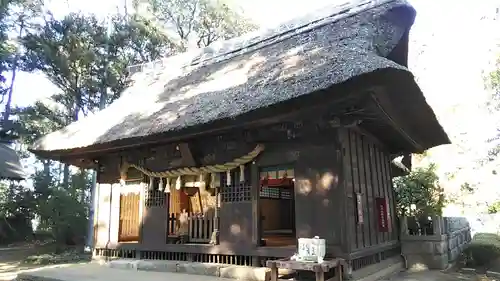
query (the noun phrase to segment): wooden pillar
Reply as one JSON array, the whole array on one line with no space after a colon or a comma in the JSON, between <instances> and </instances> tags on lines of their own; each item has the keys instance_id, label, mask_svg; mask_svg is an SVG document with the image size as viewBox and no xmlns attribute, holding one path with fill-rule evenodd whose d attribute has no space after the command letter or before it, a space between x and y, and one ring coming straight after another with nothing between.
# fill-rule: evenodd
<instances>
[{"instance_id":1,"label":"wooden pillar","mask_svg":"<svg viewBox=\"0 0 500 281\"><path fill-rule=\"evenodd\" d=\"M97 181L94 192L93 207L94 211L93 220L93 234L92 232L93 237L92 248L95 249L98 241L99 225L99 209L101 200L100 199L100 190L101 190L99 181L98 183ZM98 174L100 173L98 168ZM97 178L99 178L98 175Z\"/></svg>"},{"instance_id":2,"label":"wooden pillar","mask_svg":"<svg viewBox=\"0 0 500 281\"><path fill-rule=\"evenodd\" d=\"M109 236L110 243L117 243L118 241L119 223L120 217L119 219L120 213L120 195L121 193L120 188L120 184L113 184L111 187L111 199L110 226L110 238Z\"/></svg>"},{"instance_id":3,"label":"wooden pillar","mask_svg":"<svg viewBox=\"0 0 500 281\"><path fill-rule=\"evenodd\" d=\"M251 171L250 175L251 187L252 212L252 242L256 247L260 246L261 236L260 230L261 230L260 223L261 225L260 202L260 178L258 165L254 161L250 166Z\"/></svg>"},{"instance_id":4,"label":"wooden pillar","mask_svg":"<svg viewBox=\"0 0 500 281\"><path fill-rule=\"evenodd\" d=\"M210 243L210 244L214 245L218 245L219 243L220 231L220 210L221 202L220 187L222 184L221 179L222 181L222 177L218 176L220 177L215 176L212 180L211 185L215 186L215 198L214 221L214 229L211 236Z\"/></svg>"},{"instance_id":5,"label":"wooden pillar","mask_svg":"<svg viewBox=\"0 0 500 281\"><path fill-rule=\"evenodd\" d=\"M99 196L97 201L99 202L99 207L96 211L95 217L97 218L97 235L95 247L97 248L101 248L105 247L109 240L109 234L111 195L111 184L104 184L100 183L98 187L98 192Z\"/></svg>"},{"instance_id":6,"label":"wooden pillar","mask_svg":"<svg viewBox=\"0 0 500 281\"><path fill-rule=\"evenodd\" d=\"M339 182L340 182L339 186L342 190L342 195L345 199L340 201L341 206L343 215L343 222L341 226L341 246L342 250L346 253L351 253L353 249L352 242L354 235L352 231L352 224L355 224L354 217L349 211L348 201L351 200L353 203L353 195L348 193L348 184L350 179L348 177L347 169L351 169L350 160L349 162L348 155L349 152L348 147L347 129L343 128L340 128L338 137L341 160Z\"/></svg>"}]
</instances>

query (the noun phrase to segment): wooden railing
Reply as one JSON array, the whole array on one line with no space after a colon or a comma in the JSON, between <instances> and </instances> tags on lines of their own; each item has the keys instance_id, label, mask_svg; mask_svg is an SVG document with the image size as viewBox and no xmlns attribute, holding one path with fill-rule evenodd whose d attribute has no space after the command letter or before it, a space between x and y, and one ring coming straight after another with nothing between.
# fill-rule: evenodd
<instances>
[{"instance_id":1,"label":"wooden railing","mask_svg":"<svg viewBox=\"0 0 500 281\"><path fill-rule=\"evenodd\" d=\"M211 238L212 233L215 227L215 221L213 217L208 217L204 215L197 215L193 214L188 217L188 242L197 243L209 243ZM177 229L177 224L179 223L177 219L177 214L171 214L168 220L168 227L167 231L169 237L174 237L178 236Z\"/></svg>"}]
</instances>

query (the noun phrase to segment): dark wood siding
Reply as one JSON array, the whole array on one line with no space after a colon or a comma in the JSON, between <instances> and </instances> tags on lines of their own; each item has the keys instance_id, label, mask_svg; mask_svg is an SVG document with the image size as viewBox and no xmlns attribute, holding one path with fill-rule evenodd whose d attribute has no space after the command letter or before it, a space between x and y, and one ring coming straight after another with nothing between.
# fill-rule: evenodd
<instances>
[{"instance_id":1,"label":"dark wood siding","mask_svg":"<svg viewBox=\"0 0 500 281\"><path fill-rule=\"evenodd\" d=\"M253 217L251 196L250 171L248 167L245 171L245 182L240 182L239 171L235 170L231 171L231 183L227 184L227 178L225 173L221 173L221 194L220 217L220 244L231 245L237 250L247 250L253 247L252 234L252 221Z\"/></svg>"},{"instance_id":2,"label":"dark wood siding","mask_svg":"<svg viewBox=\"0 0 500 281\"><path fill-rule=\"evenodd\" d=\"M144 204L143 219L141 235L141 243L144 245L155 247L153 246L161 245L166 243L167 235L168 209L167 198L169 197L162 191L158 190L158 181L156 180L152 188L146 187L144 191Z\"/></svg>"},{"instance_id":3,"label":"dark wood siding","mask_svg":"<svg viewBox=\"0 0 500 281\"><path fill-rule=\"evenodd\" d=\"M397 236L391 173L390 168L390 155L373 139L354 130L342 129L340 137L343 148L344 179L343 182L347 199L347 204L346 239L349 244L344 246L351 252L356 252L368 247L384 244L392 241L397 240ZM376 198L384 198L388 202L389 210L389 222L391 226L387 232L381 232L379 229L379 216L376 204ZM361 195L361 200L363 223L358 223L358 217L356 200L357 194Z\"/></svg>"},{"instance_id":4,"label":"dark wood siding","mask_svg":"<svg viewBox=\"0 0 500 281\"><path fill-rule=\"evenodd\" d=\"M345 199L343 190L339 183L342 176L342 160L340 147L336 131L331 131L318 138L278 143L267 144L266 149L259 157L256 162L259 168L285 165L294 169L295 179L295 216L296 238L304 238L316 236L326 239L328 255L340 255L341 238L344 218L343 208Z\"/></svg>"},{"instance_id":5,"label":"dark wood siding","mask_svg":"<svg viewBox=\"0 0 500 281\"><path fill-rule=\"evenodd\" d=\"M339 148L332 140L332 144L327 146L307 146L301 149L299 157L295 169L295 206L296 216L297 238L318 236L327 240L327 253L333 255L337 255L341 240L340 237L343 218L342 214L341 203L343 192L338 184L341 170Z\"/></svg>"}]
</instances>

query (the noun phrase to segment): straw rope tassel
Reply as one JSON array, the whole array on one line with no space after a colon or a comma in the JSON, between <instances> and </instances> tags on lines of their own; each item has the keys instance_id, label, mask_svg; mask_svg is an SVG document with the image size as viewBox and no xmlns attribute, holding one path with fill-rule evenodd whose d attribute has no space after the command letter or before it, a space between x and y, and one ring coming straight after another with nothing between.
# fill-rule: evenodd
<instances>
[{"instance_id":1,"label":"straw rope tassel","mask_svg":"<svg viewBox=\"0 0 500 281\"><path fill-rule=\"evenodd\" d=\"M155 178L151 177L150 178L149 188L148 186L149 190L152 190L154 185L154 179Z\"/></svg>"},{"instance_id":2,"label":"straw rope tassel","mask_svg":"<svg viewBox=\"0 0 500 281\"><path fill-rule=\"evenodd\" d=\"M199 176L199 180L200 186L199 184L199 189L201 193L205 192L206 188L206 183L204 174L200 174Z\"/></svg>"},{"instance_id":3,"label":"straw rope tassel","mask_svg":"<svg viewBox=\"0 0 500 281\"><path fill-rule=\"evenodd\" d=\"M164 189L165 193L170 193L171 186L170 183L170 178L166 178L166 182L165 191Z\"/></svg>"},{"instance_id":4,"label":"straw rope tassel","mask_svg":"<svg viewBox=\"0 0 500 281\"><path fill-rule=\"evenodd\" d=\"M210 188L216 189L215 188L217 187L216 182L216 173L210 173Z\"/></svg>"},{"instance_id":5,"label":"straw rope tassel","mask_svg":"<svg viewBox=\"0 0 500 281\"><path fill-rule=\"evenodd\" d=\"M178 176L176 181L176 185L175 186L176 190L180 190L181 188L181 176Z\"/></svg>"},{"instance_id":6,"label":"straw rope tassel","mask_svg":"<svg viewBox=\"0 0 500 281\"><path fill-rule=\"evenodd\" d=\"M228 170L226 172L226 184L227 186L231 186L231 172L232 171Z\"/></svg>"},{"instance_id":7,"label":"straw rope tassel","mask_svg":"<svg viewBox=\"0 0 500 281\"><path fill-rule=\"evenodd\" d=\"M245 166L243 165L241 165L239 166L240 170L240 183L244 183L245 181Z\"/></svg>"},{"instance_id":8,"label":"straw rope tassel","mask_svg":"<svg viewBox=\"0 0 500 281\"><path fill-rule=\"evenodd\" d=\"M158 189L159 191L163 191L163 178L160 177L159 180L159 185Z\"/></svg>"}]
</instances>

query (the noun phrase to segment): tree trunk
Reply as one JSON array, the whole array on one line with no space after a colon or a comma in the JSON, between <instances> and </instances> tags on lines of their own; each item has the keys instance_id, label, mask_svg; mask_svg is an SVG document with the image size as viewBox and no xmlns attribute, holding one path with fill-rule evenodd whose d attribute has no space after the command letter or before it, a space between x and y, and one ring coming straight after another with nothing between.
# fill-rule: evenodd
<instances>
[{"instance_id":1,"label":"tree trunk","mask_svg":"<svg viewBox=\"0 0 500 281\"><path fill-rule=\"evenodd\" d=\"M63 188L66 190L70 189L69 188L69 181L70 173L69 164L64 164L63 175Z\"/></svg>"},{"instance_id":2,"label":"tree trunk","mask_svg":"<svg viewBox=\"0 0 500 281\"><path fill-rule=\"evenodd\" d=\"M11 110L11 106L14 87L17 72L18 62L20 57L19 52L16 52L12 67L12 76L10 85L8 93L7 101L5 107L4 119L6 122L9 118ZM19 37L21 37L23 33L24 29L24 21L21 17L20 20L20 26Z\"/></svg>"},{"instance_id":3,"label":"tree trunk","mask_svg":"<svg viewBox=\"0 0 500 281\"><path fill-rule=\"evenodd\" d=\"M81 184L80 197L80 202L83 204L85 204L86 199L87 183L86 172L84 169L80 169L80 176L79 174Z\"/></svg>"}]
</instances>

